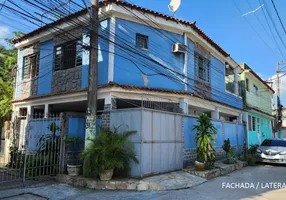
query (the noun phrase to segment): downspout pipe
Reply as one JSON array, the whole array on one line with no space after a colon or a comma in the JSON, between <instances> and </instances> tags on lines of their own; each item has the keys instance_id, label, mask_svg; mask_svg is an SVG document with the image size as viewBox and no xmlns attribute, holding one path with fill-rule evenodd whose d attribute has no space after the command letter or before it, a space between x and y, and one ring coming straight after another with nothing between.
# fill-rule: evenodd
<instances>
[{"instance_id":1,"label":"downspout pipe","mask_svg":"<svg viewBox=\"0 0 286 200\"><path fill-rule=\"evenodd\" d=\"M188 40L187 33L185 32L183 33L184 39L184 44L186 47L186 51L184 57L184 67L183 72L185 77L184 78L184 87L186 92L188 89L188 77L187 79L188 73L188 50L187 52L188 48Z\"/></svg>"}]
</instances>

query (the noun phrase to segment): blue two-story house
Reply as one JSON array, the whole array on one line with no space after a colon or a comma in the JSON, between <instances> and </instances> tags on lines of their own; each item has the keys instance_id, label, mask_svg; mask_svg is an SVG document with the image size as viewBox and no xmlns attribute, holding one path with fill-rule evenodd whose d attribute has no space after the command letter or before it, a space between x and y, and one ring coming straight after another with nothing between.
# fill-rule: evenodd
<instances>
[{"instance_id":1,"label":"blue two-story house","mask_svg":"<svg viewBox=\"0 0 286 200\"><path fill-rule=\"evenodd\" d=\"M98 48L98 91L97 108L98 114L102 119L102 124L107 126L110 121L108 112L113 109L126 109L142 107L176 113L185 117L181 124L185 145L184 153L187 161L190 159L187 154L194 154L193 133L190 131L199 114L204 113L210 116L220 131L217 147L221 147L223 140L232 135L232 145L242 145L244 141L236 142L244 133L238 129L238 125L243 127L243 100L240 94L239 79L242 69L230 56L230 55L200 29L196 26L196 22L188 22L119 0L106 0L99 3L99 22L97 26L99 30L99 47L89 47L90 26L88 9L84 9L55 21L14 40L14 44L18 49L18 65L13 104L13 110L21 116L37 113L41 113L45 116L50 113L73 112L86 114L89 61L89 48ZM224 122L228 122L228 126L223 126ZM186 118L191 116L192 120Z\"/></svg>"},{"instance_id":2,"label":"blue two-story house","mask_svg":"<svg viewBox=\"0 0 286 200\"><path fill-rule=\"evenodd\" d=\"M217 44L196 26L195 22L189 22L178 19L122 1L110 0L99 3L99 11L100 23L98 23L99 34L98 57L98 110L118 108L118 109L142 106L154 109L162 109L173 112L182 112L186 114L197 115L203 112L208 114L214 120L237 121L242 122L243 106L242 99L239 95L238 77L241 69L228 53ZM87 102L88 71L89 63L89 28L88 23L89 16L88 11L84 9L31 32L13 41L18 50L18 66L13 107L14 111L31 114L35 112L50 113L57 113L65 111L78 112L86 112Z\"/></svg>"}]
</instances>

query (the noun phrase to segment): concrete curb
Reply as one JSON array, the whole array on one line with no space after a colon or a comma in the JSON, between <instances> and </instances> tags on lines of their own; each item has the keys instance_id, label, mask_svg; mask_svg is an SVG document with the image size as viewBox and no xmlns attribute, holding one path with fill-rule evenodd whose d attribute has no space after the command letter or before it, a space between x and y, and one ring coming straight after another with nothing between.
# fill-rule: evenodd
<instances>
[{"instance_id":1,"label":"concrete curb","mask_svg":"<svg viewBox=\"0 0 286 200\"><path fill-rule=\"evenodd\" d=\"M199 171L198 171L193 168L183 169L184 172L187 172L194 175L204 178L208 180L217 177L222 176L243 168L247 166L247 162L243 161L237 161L237 163L233 164L225 164L221 161L217 161L215 164L215 168L211 170Z\"/></svg>"}]
</instances>

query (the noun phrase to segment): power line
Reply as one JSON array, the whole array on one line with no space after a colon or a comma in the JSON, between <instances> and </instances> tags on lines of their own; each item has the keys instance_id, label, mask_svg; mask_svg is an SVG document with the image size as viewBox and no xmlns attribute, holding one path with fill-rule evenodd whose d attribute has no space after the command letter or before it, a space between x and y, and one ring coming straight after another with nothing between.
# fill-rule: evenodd
<instances>
[{"instance_id":1,"label":"power line","mask_svg":"<svg viewBox=\"0 0 286 200\"><path fill-rule=\"evenodd\" d=\"M0 9L0 13L3 8L7 0L4 0L3 4Z\"/></svg>"},{"instance_id":2,"label":"power line","mask_svg":"<svg viewBox=\"0 0 286 200\"><path fill-rule=\"evenodd\" d=\"M244 20L245 18L245 20L251 28L256 34L264 44L266 46L271 50L274 55L276 55L276 54L273 50L264 40L253 27L247 19L248 18L243 17ZM240 9L235 1L236 0L232 0L236 8L241 14L242 16L243 14L243 13Z\"/></svg>"},{"instance_id":3,"label":"power line","mask_svg":"<svg viewBox=\"0 0 286 200\"><path fill-rule=\"evenodd\" d=\"M283 29L285 34L286 34L286 31L283 23L281 19L277 9L273 0L271 0L273 6L275 10L277 16Z\"/></svg>"},{"instance_id":4,"label":"power line","mask_svg":"<svg viewBox=\"0 0 286 200\"><path fill-rule=\"evenodd\" d=\"M276 45L277 48L284 59L286 60L286 58L284 54L282 52L274 36L273 35L272 33L273 39L272 37L271 37L263 24L257 15L255 11L254 14L256 18L260 24L263 28L265 32L266 32L268 36L272 41L274 45ZM251 10L252 9L253 11L253 8L250 3L249 0L246 0L247 3ZM262 7L263 13L264 15L264 11ZM272 32L270 29L271 34ZM268 21L267 22L268 24Z\"/></svg>"},{"instance_id":5,"label":"power line","mask_svg":"<svg viewBox=\"0 0 286 200\"><path fill-rule=\"evenodd\" d=\"M265 6L263 6L267 9L265 9L267 14L268 14L270 20L276 32L276 33L284 47L286 50L286 46L285 43L280 34L273 19L271 15L266 1L265 0L261 0L264 2Z\"/></svg>"}]
</instances>

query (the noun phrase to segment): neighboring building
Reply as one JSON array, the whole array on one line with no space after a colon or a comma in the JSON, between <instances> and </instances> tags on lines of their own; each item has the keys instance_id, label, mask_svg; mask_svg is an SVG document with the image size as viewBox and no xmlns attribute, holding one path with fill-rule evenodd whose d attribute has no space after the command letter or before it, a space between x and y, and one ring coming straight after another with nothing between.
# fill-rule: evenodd
<instances>
[{"instance_id":1,"label":"neighboring building","mask_svg":"<svg viewBox=\"0 0 286 200\"><path fill-rule=\"evenodd\" d=\"M195 117L202 113L208 114L216 124L219 136L216 147L222 152L221 147L223 140L230 137L232 146L243 146L245 133L242 119L245 112L243 105L243 100L239 93L239 75L243 69L230 57L230 55L198 28L195 23L181 20L122 1L110 0L99 3L100 11L100 16L98 56L98 114L103 125L110 126L110 116L106 111L131 108L142 107L176 113L180 113L180 116L193 116L193 118L179 123L183 127L184 149L185 156L194 153L190 150L194 148L191 127L197 122ZM89 57L89 52L87 48L82 48L88 45L89 37L85 28L89 20L88 12L86 9L63 18L47 26L43 27L14 40L15 45L19 50L15 95L13 101L13 110L24 118L27 114L41 113L45 116L49 113L72 112L85 113L87 108L87 96ZM161 128L167 127L168 121L161 120ZM180 145L177 150L183 152Z\"/></svg>"},{"instance_id":2,"label":"neighboring building","mask_svg":"<svg viewBox=\"0 0 286 200\"><path fill-rule=\"evenodd\" d=\"M273 106L273 102L272 102L274 91L268 84L264 81L246 64L241 64L241 67L245 70L241 74L240 78L241 80L241 84L245 86L243 93L245 109L247 110L248 138L248 144L251 145L257 144L261 144L265 139L274 137L273 126L275 117L274 117L272 112Z\"/></svg>"}]
</instances>

